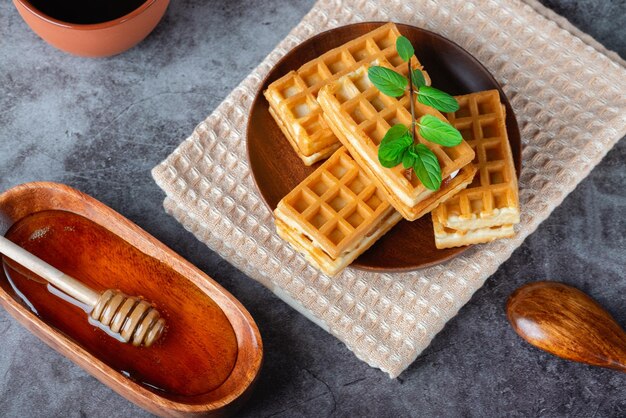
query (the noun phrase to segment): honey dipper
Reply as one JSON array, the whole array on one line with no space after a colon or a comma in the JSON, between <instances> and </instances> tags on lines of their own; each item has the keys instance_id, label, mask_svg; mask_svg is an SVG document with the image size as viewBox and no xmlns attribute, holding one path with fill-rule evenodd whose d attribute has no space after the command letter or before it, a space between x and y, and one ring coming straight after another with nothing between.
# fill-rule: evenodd
<instances>
[{"instance_id":1,"label":"honey dipper","mask_svg":"<svg viewBox=\"0 0 626 418\"><path fill-rule=\"evenodd\" d=\"M149 347L162 335L165 325L165 321L150 303L140 298L126 295L119 291L109 289L100 294L74 278L62 272L4 237L0 234L0 252L12 260L44 279L55 288L85 305L91 322L95 322L97 326L126 343L131 343L135 346L142 346Z\"/></svg>"}]
</instances>

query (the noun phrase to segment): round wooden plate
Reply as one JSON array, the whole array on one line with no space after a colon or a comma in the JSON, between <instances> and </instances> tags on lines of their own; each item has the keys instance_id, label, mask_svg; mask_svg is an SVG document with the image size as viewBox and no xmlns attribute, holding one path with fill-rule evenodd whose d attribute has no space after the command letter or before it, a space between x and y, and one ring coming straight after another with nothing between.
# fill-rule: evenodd
<instances>
[{"instance_id":1,"label":"round wooden plate","mask_svg":"<svg viewBox=\"0 0 626 418\"><path fill-rule=\"evenodd\" d=\"M251 108L247 130L247 149L253 177L262 196L269 208L273 211L282 198L317 168L321 162L307 168L298 157L270 114L269 105L262 93L273 81L329 50L339 46L380 26L386 22L367 22L340 27L321 33L297 46L278 62L270 72L258 92ZM521 142L519 129L510 103L495 79L482 64L458 45L435 33L409 25L397 24L400 32L414 44L416 55L432 79L432 85L454 95L498 88L502 102L506 107L506 125L518 175L521 168ZM350 266L369 270L390 272L414 270L443 262L465 251L468 247L439 250L435 246L431 216L427 215L413 222L402 221L357 259Z\"/></svg>"}]
</instances>

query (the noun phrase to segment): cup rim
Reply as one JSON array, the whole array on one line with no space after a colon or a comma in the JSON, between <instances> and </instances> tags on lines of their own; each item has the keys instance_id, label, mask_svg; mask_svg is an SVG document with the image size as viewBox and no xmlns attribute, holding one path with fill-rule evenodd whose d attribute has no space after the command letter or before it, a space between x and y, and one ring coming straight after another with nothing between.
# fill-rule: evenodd
<instances>
[{"instance_id":1,"label":"cup rim","mask_svg":"<svg viewBox=\"0 0 626 418\"><path fill-rule=\"evenodd\" d=\"M112 20L108 20L103 22L86 24L66 22L55 18L43 12L31 4L30 0L15 0L32 14L41 19L51 24L62 27L67 28L85 30L103 29L119 25L141 14L158 1L159 0L146 0L138 7L127 14Z\"/></svg>"}]
</instances>

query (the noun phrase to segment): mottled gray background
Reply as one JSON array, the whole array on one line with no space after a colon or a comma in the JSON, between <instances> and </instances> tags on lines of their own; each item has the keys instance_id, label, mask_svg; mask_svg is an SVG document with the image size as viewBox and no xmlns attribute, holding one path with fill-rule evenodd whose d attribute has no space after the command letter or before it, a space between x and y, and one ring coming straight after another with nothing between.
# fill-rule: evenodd
<instances>
[{"instance_id":1,"label":"mottled gray background","mask_svg":"<svg viewBox=\"0 0 626 418\"><path fill-rule=\"evenodd\" d=\"M517 337L507 323L503 309L507 296L518 286L537 279L554 279L574 284L598 299L622 324L626 324L626 218L625 177L626 141L621 141L539 229L513 255L460 312L409 369L395 380L359 361L346 347L207 249L162 210L163 194L150 178L150 169L169 154L273 48L312 6L313 0L212 1L174 0L161 24L145 42L124 54L108 59L94 60L71 57L48 46L29 30L8 0L0 3L0 186L2 190L26 181L49 180L67 183L110 205L205 271L239 298L256 319L265 342L265 365L256 391L240 416L375 416L626 416L626 380L623 374L564 361L532 348ZM4 311L0 311L0 416L116 417L146 415L22 329ZM624 57L626 53L626 2L622 0L543 0L547 4Z\"/></svg>"}]
</instances>

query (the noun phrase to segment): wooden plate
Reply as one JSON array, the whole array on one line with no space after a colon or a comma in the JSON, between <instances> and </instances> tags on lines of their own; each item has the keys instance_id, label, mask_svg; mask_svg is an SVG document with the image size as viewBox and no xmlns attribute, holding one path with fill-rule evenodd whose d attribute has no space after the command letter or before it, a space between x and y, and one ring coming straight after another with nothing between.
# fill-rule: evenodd
<instances>
[{"instance_id":1,"label":"wooden plate","mask_svg":"<svg viewBox=\"0 0 626 418\"><path fill-rule=\"evenodd\" d=\"M269 113L269 105L262 93L271 82L331 49L337 47L378 27L386 22L366 22L340 27L321 33L297 46L278 62L270 72L257 93L251 109L247 131L247 149L253 177L262 196L269 208L273 211L284 196L317 168L321 163L308 167L303 165ZM498 83L483 65L458 45L435 33L409 25L397 24L400 32L412 41L417 56L431 77L433 86L455 95L498 88L502 102L506 107L506 125L518 176L521 168L521 145L520 134L516 119L510 104ZM357 259L351 266L368 270L392 272L414 270L443 262L465 251L468 247L439 250L435 246L431 217L427 215L414 222L402 221Z\"/></svg>"}]
</instances>

